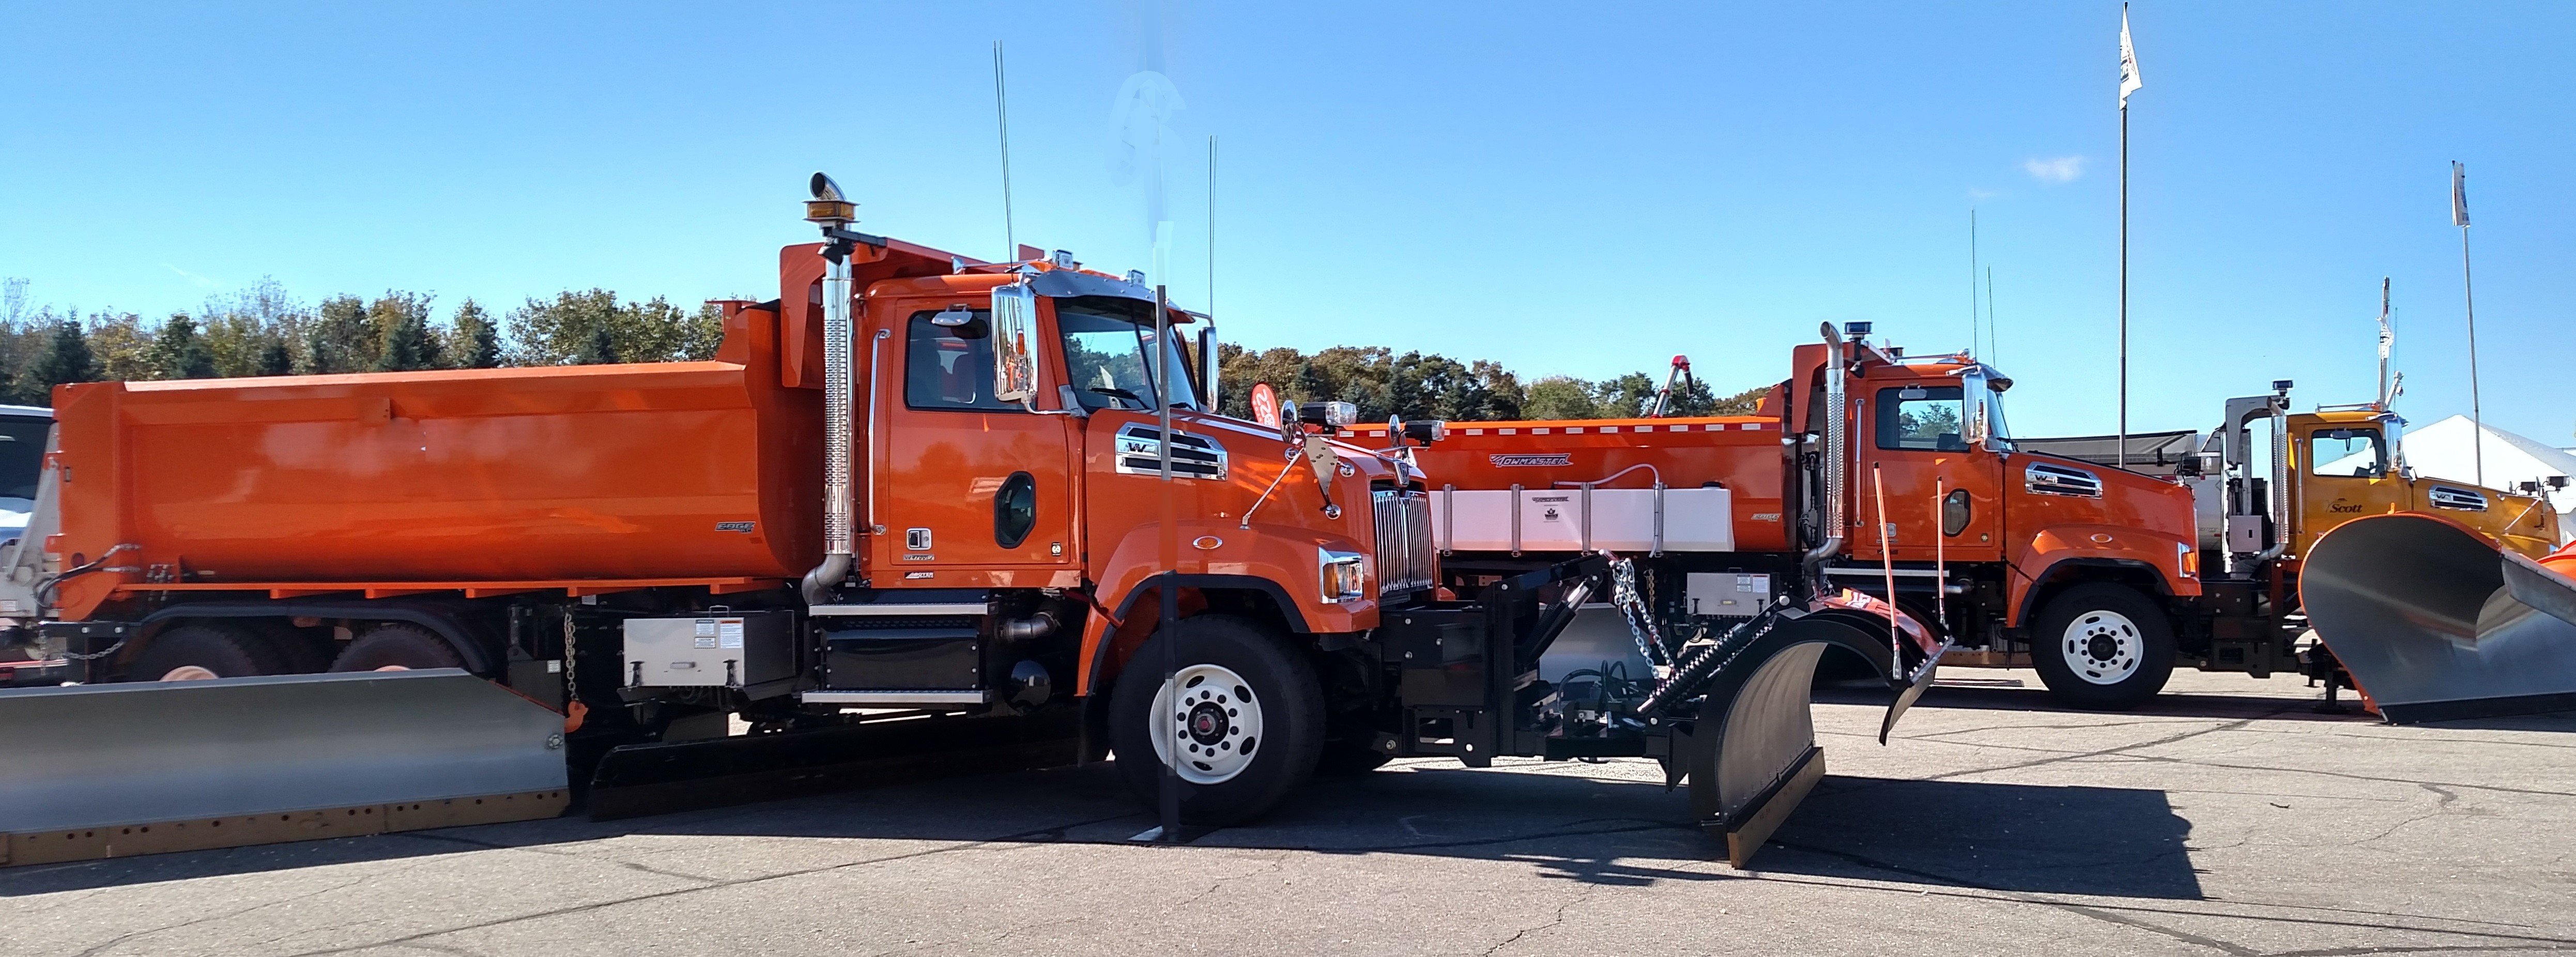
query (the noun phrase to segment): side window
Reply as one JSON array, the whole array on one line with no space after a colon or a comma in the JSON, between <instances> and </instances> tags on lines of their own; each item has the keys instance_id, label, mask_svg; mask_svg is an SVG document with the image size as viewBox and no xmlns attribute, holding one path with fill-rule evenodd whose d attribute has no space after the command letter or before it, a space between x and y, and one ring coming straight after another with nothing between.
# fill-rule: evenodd
<instances>
[{"instance_id":1,"label":"side window","mask_svg":"<svg viewBox=\"0 0 2576 957\"><path fill-rule=\"evenodd\" d=\"M1875 410L1877 448L1887 450L1966 452L1967 447L1963 438L1961 417L1962 391L1959 386L1948 386L1887 388L1877 391Z\"/></svg>"},{"instance_id":2,"label":"side window","mask_svg":"<svg viewBox=\"0 0 2576 957\"><path fill-rule=\"evenodd\" d=\"M1020 405L993 399L994 358L989 310L952 310L944 312L924 311L913 313L908 322L904 384L905 403L910 408L981 411L1023 411ZM962 314L972 316L960 324L944 325L938 317L953 321Z\"/></svg>"},{"instance_id":3,"label":"side window","mask_svg":"<svg viewBox=\"0 0 2576 957\"><path fill-rule=\"evenodd\" d=\"M2310 434L2308 457L2311 474L2322 477L2346 477L2381 478L2387 475L2387 459L2379 430L2373 428L2316 430Z\"/></svg>"}]
</instances>

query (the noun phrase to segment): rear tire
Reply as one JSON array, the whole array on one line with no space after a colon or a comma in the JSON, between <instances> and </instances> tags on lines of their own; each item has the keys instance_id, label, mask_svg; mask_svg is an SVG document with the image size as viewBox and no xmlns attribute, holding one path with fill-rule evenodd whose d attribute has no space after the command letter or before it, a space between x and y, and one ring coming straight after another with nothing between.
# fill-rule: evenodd
<instances>
[{"instance_id":1,"label":"rear tire","mask_svg":"<svg viewBox=\"0 0 2576 957\"><path fill-rule=\"evenodd\" d=\"M128 668L129 681L157 681L241 677L292 673L293 665L286 654L272 644L247 631L230 625L190 624L174 627L155 636Z\"/></svg>"},{"instance_id":2,"label":"rear tire","mask_svg":"<svg viewBox=\"0 0 2576 957\"><path fill-rule=\"evenodd\" d=\"M1157 752L1156 736L1171 735L1165 750L1180 749L1181 776L1189 785L1180 810L1184 823L1225 827L1258 817L1313 775L1324 738L1322 694L1310 664L1267 628L1251 620L1229 615L1202 615L1177 622L1170 636L1158 636L1141 646L1111 695L1111 741L1119 773L1129 788L1150 806L1157 806L1165 767ZM1155 706L1164 689L1160 669L1167 640L1178 637L1187 657L1178 663L1186 709Z\"/></svg>"},{"instance_id":3,"label":"rear tire","mask_svg":"<svg viewBox=\"0 0 2576 957\"><path fill-rule=\"evenodd\" d=\"M2169 619L2157 604L2130 586L2098 582L2073 586L2057 594L2045 605L2029 633L2033 665L2051 692L2066 705L2090 710L2126 710L2154 697L2169 680L2176 651Z\"/></svg>"},{"instance_id":4,"label":"rear tire","mask_svg":"<svg viewBox=\"0 0 2576 957\"><path fill-rule=\"evenodd\" d=\"M420 626L406 623L385 623L374 626L351 642L330 665L329 671L337 673L350 672L465 667L462 657L444 638Z\"/></svg>"}]
</instances>

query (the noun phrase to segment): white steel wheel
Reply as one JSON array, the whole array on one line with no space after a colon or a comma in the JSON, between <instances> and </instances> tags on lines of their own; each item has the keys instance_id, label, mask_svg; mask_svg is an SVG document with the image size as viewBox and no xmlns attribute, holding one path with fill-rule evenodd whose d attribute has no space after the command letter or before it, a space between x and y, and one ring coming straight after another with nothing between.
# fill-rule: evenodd
<instances>
[{"instance_id":1,"label":"white steel wheel","mask_svg":"<svg viewBox=\"0 0 2576 957\"><path fill-rule=\"evenodd\" d=\"M189 664L172 668L156 680L164 682L178 681L209 680L220 677L216 672L199 665Z\"/></svg>"},{"instance_id":2,"label":"white steel wheel","mask_svg":"<svg viewBox=\"0 0 2576 957\"><path fill-rule=\"evenodd\" d=\"M2078 678L2095 685L2116 685L2136 674L2143 659L2145 641L2135 621L2119 612L2105 609L2096 609L2076 616L2066 625L2058 645L2068 667Z\"/></svg>"},{"instance_id":3,"label":"white steel wheel","mask_svg":"<svg viewBox=\"0 0 2576 957\"><path fill-rule=\"evenodd\" d=\"M1173 766L1179 777L1193 784L1207 785L1229 781L1249 767L1264 738L1263 711L1247 681L1230 668L1202 663L1183 668L1172 683L1158 688L1150 714L1155 728L1152 739L1158 760ZM1175 685L1180 692L1177 703L1172 695Z\"/></svg>"}]
</instances>

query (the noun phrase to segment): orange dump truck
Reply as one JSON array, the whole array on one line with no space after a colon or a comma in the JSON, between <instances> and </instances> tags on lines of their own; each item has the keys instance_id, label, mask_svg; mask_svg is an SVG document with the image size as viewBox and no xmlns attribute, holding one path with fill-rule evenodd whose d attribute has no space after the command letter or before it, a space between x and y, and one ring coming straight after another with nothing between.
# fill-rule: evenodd
<instances>
[{"instance_id":1,"label":"orange dump truck","mask_svg":"<svg viewBox=\"0 0 2576 957\"><path fill-rule=\"evenodd\" d=\"M1598 548L1637 554L1637 592L1663 631L1722 630L1789 595L1855 592L1894 602L1938 636L1953 663L2031 662L2056 694L2086 707L2121 707L2155 693L2167 679L2178 642L2208 639L2190 489L2175 481L2014 449L2001 408L2008 377L1963 355L1914 356L1867 340L1868 324L1853 323L1847 339L1828 325L1823 342L1794 349L1789 374L1751 416L1461 423L1418 459L1430 476L1435 538L1449 577L1498 576ZM1643 642L1638 666L1661 663ZM2017 642L2034 649L2027 660L2011 654Z\"/></svg>"},{"instance_id":2,"label":"orange dump truck","mask_svg":"<svg viewBox=\"0 0 2576 957\"><path fill-rule=\"evenodd\" d=\"M0 692L0 720L53 728L0 785L16 861L53 860L314 834L557 813L584 784L594 813L659 798L706 801L864 775L851 762L989 758L989 766L1116 755L1137 791L1177 797L1177 820L1218 825L1256 816L1317 770L1362 770L1396 756L1654 756L1692 783L1694 819L1726 837L1740 862L1822 771L1806 716L1807 674L1824 646L1882 650L1889 610L1858 602L1786 608L1733 644L1691 647L1692 669L1641 678L1659 697L1604 729L1568 715L1579 698L1537 666L1585 596L1605 589L1614 563L1587 555L1442 588L1427 482L1410 445L1375 451L1336 438L1347 411L1317 406L1268 427L1216 416L1213 333L1137 278L1084 270L1065 253L990 264L850 230L851 206L818 174L808 212L826 240L782 250L777 300L726 306L722 349L709 362L67 386L27 545L1 552L22 626L87 671L84 686ZM1926 646L1908 646L1898 671L1927 673Z\"/></svg>"}]
</instances>

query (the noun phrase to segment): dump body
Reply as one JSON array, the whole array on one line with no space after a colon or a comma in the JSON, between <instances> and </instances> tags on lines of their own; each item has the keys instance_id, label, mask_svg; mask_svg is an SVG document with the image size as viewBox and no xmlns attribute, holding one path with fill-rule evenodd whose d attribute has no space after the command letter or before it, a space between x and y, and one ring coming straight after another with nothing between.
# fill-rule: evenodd
<instances>
[{"instance_id":1,"label":"dump body","mask_svg":"<svg viewBox=\"0 0 2576 957\"><path fill-rule=\"evenodd\" d=\"M816 561L817 403L778 384L773 312L736 309L719 359L705 362L73 385L58 393L65 524L53 550L73 566L131 544L113 563L137 571L75 579L64 586L65 617L82 618L119 587L146 583L202 589L274 590L273 586L354 583L559 581L585 579L779 579L794 578Z\"/></svg>"}]
</instances>

